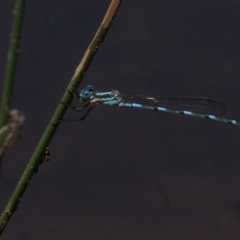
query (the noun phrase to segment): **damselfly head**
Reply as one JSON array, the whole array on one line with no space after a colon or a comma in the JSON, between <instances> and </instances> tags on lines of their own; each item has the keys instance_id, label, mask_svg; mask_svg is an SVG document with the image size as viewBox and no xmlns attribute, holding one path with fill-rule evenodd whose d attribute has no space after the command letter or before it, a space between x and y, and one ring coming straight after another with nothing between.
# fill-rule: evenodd
<instances>
[{"instance_id":1,"label":"damselfly head","mask_svg":"<svg viewBox=\"0 0 240 240\"><path fill-rule=\"evenodd\" d=\"M88 101L91 97L94 90L94 87L91 85L89 85L81 91L79 95L79 100L77 101L82 102Z\"/></svg>"}]
</instances>

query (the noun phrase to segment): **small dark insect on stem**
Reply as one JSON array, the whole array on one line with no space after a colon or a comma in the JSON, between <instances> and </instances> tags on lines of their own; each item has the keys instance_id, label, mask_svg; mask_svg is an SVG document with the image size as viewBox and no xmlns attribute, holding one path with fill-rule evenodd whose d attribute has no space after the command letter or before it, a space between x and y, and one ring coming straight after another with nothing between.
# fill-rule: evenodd
<instances>
[{"instance_id":1,"label":"small dark insect on stem","mask_svg":"<svg viewBox=\"0 0 240 240\"><path fill-rule=\"evenodd\" d=\"M45 151L41 157L39 164L39 165L43 163L43 161L49 161L50 159L50 149L48 146L45 150Z\"/></svg>"}]
</instances>

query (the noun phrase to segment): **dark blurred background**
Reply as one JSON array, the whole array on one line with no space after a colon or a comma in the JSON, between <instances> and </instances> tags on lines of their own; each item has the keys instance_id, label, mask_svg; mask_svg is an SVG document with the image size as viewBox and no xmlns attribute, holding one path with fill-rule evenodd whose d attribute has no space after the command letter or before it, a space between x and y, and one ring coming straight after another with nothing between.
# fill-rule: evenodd
<instances>
[{"instance_id":1,"label":"dark blurred background","mask_svg":"<svg viewBox=\"0 0 240 240\"><path fill-rule=\"evenodd\" d=\"M87 240L100 239L173 240L240 239L240 128L211 120L171 117L145 110L97 106L83 122L61 123L50 145L51 160L43 164L30 183L4 233L2 239L32 240L49 239L82 239ZM226 118L240 120L240 24L240 2L227 0L197 1L146 0L123 1L116 18L89 69L80 88L92 83L96 89L117 89L123 93L178 96L206 96L217 99L227 107ZM88 45L102 20L110 1L85 0L81 1L68 1L61 0L52 2L46 1L28 1L26 7L20 54L17 70L12 106L23 111L27 119L23 129L21 138L11 152L4 157L1 175L0 192L0 207L4 208L38 142ZM1 1L0 14L0 78L4 76L14 0ZM69 110L65 117L68 118L81 116L82 114Z\"/></svg>"}]
</instances>

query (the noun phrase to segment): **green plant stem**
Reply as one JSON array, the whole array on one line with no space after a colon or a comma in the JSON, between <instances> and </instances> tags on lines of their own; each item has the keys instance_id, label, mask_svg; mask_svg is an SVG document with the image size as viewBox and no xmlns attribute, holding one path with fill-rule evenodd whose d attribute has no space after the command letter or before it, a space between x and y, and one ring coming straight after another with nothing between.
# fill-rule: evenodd
<instances>
[{"instance_id":1,"label":"green plant stem","mask_svg":"<svg viewBox=\"0 0 240 240\"><path fill-rule=\"evenodd\" d=\"M12 28L10 36L10 44L7 59L7 63L4 81L3 88L1 103L0 114L0 128L4 126L6 124L8 116L8 112L10 108L12 91L13 87L14 79L19 51L20 40L22 27L23 17L24 16L25 0L16 0L15 7L13 13L14 16Z\"/></svg>"},{"instance_id":2,"label":"green plant stem","mask_svg":"<svg viewBox=\"0 0 240 240\"><path fill-rule=\"evenodd\" d=\"M3 86L1 103L0 112L0 128L2 128L7 122L9 115L9 111L11 108L10 106L13 86L16 69L19 52L20 40L23 20L24 14L25 2L27 1L23 0L16 0L15 5L13 12L13 16L14 16L13 20L12 29L10 35L10 43L7 57L7 61L5 74ZM3 144L3 135L1 135L0 138L0 144ZM1 168L2 156L0 156L0 170L1 172Z\"/></svg>"},{"instance_id":3,"label":"green plant stem","mask_svg":"<svg viewBox=\"0 0 240 240\"><path fill-rule=\"evenodd\" d=\"M71 101L73 96L72 92L76 90L83 78L92 60L96 53L108 30L119 7L122 0L112 0L103 20L94 37L87 49L70 82L54 114L41 138L39 143L34 152L16 187L5 208L3 212L0 217L0 234L2 233L17 206L18 203L34 173L35 173L39 165L39 161L42 155L52 138L59 124L60 118L61 120L67 108Z\"/></svg>"}]
</instances>

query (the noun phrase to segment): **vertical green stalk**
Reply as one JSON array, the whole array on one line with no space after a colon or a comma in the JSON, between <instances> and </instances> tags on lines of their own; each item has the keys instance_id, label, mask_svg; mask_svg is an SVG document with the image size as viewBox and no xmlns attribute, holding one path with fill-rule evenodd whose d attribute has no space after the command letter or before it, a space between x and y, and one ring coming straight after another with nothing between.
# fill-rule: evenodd
<instances>
[{"instance_id":1,"label":"vertical green stalk","mask_svg":"<svg viewBox=\"0 0 240 240\"><path fill-rule=\"evenodd\" d=\"M120 5L121 0L112 0L106 13L104 18L91 42L88 47L80 63L77 67L73 76L62 98L39 142L38 146L37 146L18 183L7 204L0 217L0 236L5 228L9 220L16 209L21 197L25 191L32 177L38 168L40 159L52 138L67 108L71 101L73 96L72 92L76 90L83 78L87 70L90 65L92 60L100 46L101 43L104 39L116 13Z\"/></svg>"},{"instance_id":2,"label":"vertical green stalk","mask_svg":"<svg viewBox=\"0 0 240 240\"><path fill-rule=\"evenodd\" d=\"M13 12L13 16L14 16L13 20L12 29L10 35L10 43L7 58L6 70L4 80L2 93L2 97L0 105L0 129L6 124L9 116L9 111L11 108L10 106L13 86L16 69L19 52L20 40L22 27L23 17L24 16L25 0L16 0L15 5ZM0 144L3 144L3 136L0 136ZM0 156L0 169L1 171L1 166L2 156Z\"/></svg>"},{"instance_id":3,"label":"vertical green stalk","mask_svg":"<svg viewBox=\"0 0 240 240\"><path fill-rule=\"evenodd\" d=\"M11 101L11 97L16 69L17 61L19 53L19 49L20 41L22 26L23 18L24 14L25 0L16 0L15 7L13 13L14 18L13 21L12 29L10 35L10 44L7 59L7 63L5 75L4 80L0 112L0 128L4 126L6 124L8 116L8 112L10 108Z\"/></svg>"}]
</instances>

